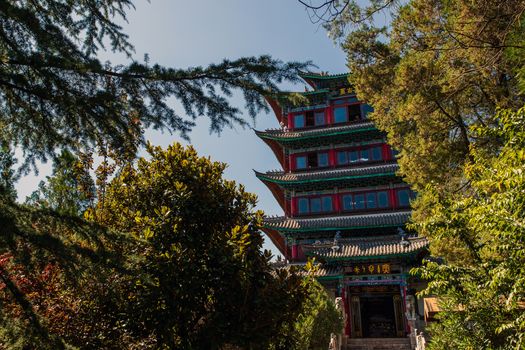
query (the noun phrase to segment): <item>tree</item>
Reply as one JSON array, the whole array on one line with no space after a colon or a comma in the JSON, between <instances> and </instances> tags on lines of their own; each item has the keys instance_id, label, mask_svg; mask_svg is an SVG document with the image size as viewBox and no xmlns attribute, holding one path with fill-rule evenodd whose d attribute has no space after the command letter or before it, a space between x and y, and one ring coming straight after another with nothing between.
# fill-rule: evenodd
<instances>
[{"instance_id":1,"label":"tree","mask_svg":"<svg viewBox=\"0 0 525 350\"><path fill-rule=\"evenodd\" d=\"M116 20L126 20L126 11L133 8L133 0L43 1L5 1L0 4L0 53L2 58L0 68L0 94L1 106L0 129L9 145L22 148L26 156L24 166L54 155L57 149L68 148L74 150L95 145L99 141L109 142L115 150L134 141L141 128L153 128L179 132L186 137L198 116L207 115L210 119L212 132L235 123L246 125L239 109L231 105L228 99L234 89L241 91L249 114L253 117L261 110L268 110L263 95L279 91L277 84L283 81L298 81L297 71L309 67L308 63L284 63L267 56L239 58L203 67L184 69L169 68L149 63L148 58L141 64L132 57L133 47ZM100 62L96 54L107 45L110 50L126 55L130 61L126 66ZM166 101L172 97L180 102L188 118L176 112Z\"/></svg>"},{"instance_id":2,"label":"tree","mask_svg":"<svg viewBox=\"0 0 525 350\"><path fill-rule=\"evenodd\" d=\"M308 13L311 21L315 24L321 24L328 32L329 36L335 39L343 37L347 28L368 22L373 21L375 15L387 9L393 8L397 6L400 1L394 0L370 0L364 4L360 1L350 0L297 0L304 6Z\"/></svg>"},{"instance_id":3,"label":"tree","mask_svg":"<svg viewBox=\"0 0 525 350\"><path fill-rule=\"evenodd\" d=\"M325 350L330 342L331 334L343 334L343 327L342 316L329 296L323 286L313 279L309 285L309 299L304 303L303 310L295 325L295 334L297 341L293 349L321 350Z\"/></svg>"},{"instance_id":4,"label":"tree","mask_svg":"<svg viewBox=\"0 0 525 350\"><path fill-rule=\"evenodd\" d=\"M288 331L292 329L307 294L307 287L301 277L284 269L274 270L269 266L270 252L261 250L263 238L257 228L263 214L252 210L257 198L253 195L245 192L243 187L222 178L225 165L198 156L193 148L174 144L165 150L147 144L150 159L140 158L135 166L130 164L108 185L101 223L121 232L128 232L142 242L138 252L139 260L136 271L140 271L133 291L132 320L137 328L156 335L157 346L165 348L199 348L216 349L225 346L237 346L253 349L266 349L272 344L279 344L279 348L286 348Z\"/></svg>"},{"instance_id":5,"label":"tree","mask_svg":"<svg viewBox=\"0 0 525 350\"><path fill-rule=\"evenodd\" d=\"M67 150L63 150L61 154L54 160L52 175L46 177L46 182L42 181L40 182L38 190L33 192L26 200L27 204L38 206L38 207L51 209L60 213L69 215L80 216L91 206L93 206L95 197L93 180L89 176L85 174L78 158Z\"/></svg>"},{"instance_id":6,"label":"tree","mask_svg":"<svg viewBox=\"0 0 525 350\"><path fill-rule=\"evenodd\" d=\"M419 192L414 207L412 228L429 238L431 252L445 263L429 262L415 272L429 281L428 292L438 294L444 309L440 322L431 327L432 342L430 349L520 349L524 347L524 250L523 213L525 196L523 190L524 118L523 77L525 53L523 17L525 6L524 1L426 1L414 0L407 3L370 1L370 6L355 12L366 16L345 17L356 3L350 0L341 1L335 0L325 4L337 6L336 18L326 24L336 36L343 35L344 26L350 30L343 43L351 73L350 79L360 97L375 107L371 117L378 127L387 133L389 142L400 151L399 160L402 176ZM393 21L387 26L375 26L373 15L380 4L389 5Z\"/></svg>"},{"instance_id":7,"label":"tree","mask_svg":"<svg viewBox=\"0 0 525 350\"><path fill-rule=\"evenodd\" d=\"M370 1L365 8L350 0L336 0L324 2L317 12L328 6L336 7L335 18L327 17L326 25L337 36L342 36L344 26L350 30L343 43L351 73L350 79L360 97L375 107L371 117L381 129L388 133L388 141L400 151L399 161L402 175L419 192L423 191L426 184L432 181L440 183L444 190L457 190L464 185L461 176L463 164L468 161L470 144L475 143L488 149L498 150L498 140L475 137L469 126L491 124L497 108L520 108L525 101L519 91L519 71L523 66L523 27L520 23L525 6L524 1L478 1L474 2L433 0L429 1L414 0L402 5L396 1ZM377 26L374 14L386 8L391 11L392 21L386 26Z\"/></svg>"},{"instance_id":8,"label":"tree","mask_svg":"<svg viewBox=\"0 0 525 350\"><path fill-rule=\"evenodd\" d=\"M38 347L43 349L86 348L103 348L156 349L160 348L207 349L243 348L248 349L289 349L297 344L297 318L309 318L305 311L320 314L331 309L322 303L317 309L315 303L326 298L310 286L311 280L304 278L294 270L272 268L270 264L271 253L262 251L262 236L257 229L263 213L252 210L257 197L244 191L243 187L221 178L225 165L198 156L194 150L175 144L166 150L148 145L149 159L142 158L126 165L107 187L105 204L96 208L102 215L86 216L96 222L89 223L74 215L63 215L52 210L17 205L0 197L0 222L4 230L0 240L0 347L19 349ZM304 306L312 290L314 295Z\"/></svg>"},{"instance_id":9,"label":"tree","mask_svg":"<svg viewBox=\"0 0 525 350\"><path fill-rule=\"evenodd\" d=\"M471 183L469 196L457 193L450 193L446 196L438 194L433 185L429 185L427 199L431 217L425 221L418 223L414 228L431 238L431 245L450 247L460 242L454 249L455 255L449 253L445 264L429 263L415 271L429 281L428 292L439 295L445 312L440 315L440 322L432 326L432 342L429 349L523 349L525 344L525 172L525 107L516 112L501 110L496 117L500 128L479 127L475 131L478 136L502 139L504 146L496 156L482 149L471 149L472 160L464 170L465 178Z\"/></svg>"},{"instance_id":10,"label":"tree","mask_svg":"<svg viewBox=\"0 0 525 350\"><path fill-rule=\"evenodd\" d=\"M74 216L58 214L54 211L18 205L0 196L0 224L2 228L0 239L0 327L0 348L17 350L28 349L40 349L47 350L81 348L118 348L137 349L152 348L152 338L133 332L126 321L130 316L126 312L130 294L130 286L137 274L130 264L137 242L125 234L111 231L97 225L90 224Z\"/></svg>"},{"instance_id":11,"label":"tree","mask_svg":"<svg viewBox=\"0 0 525 350\"><path fill-rule=\"evenodd\" d=\"M6 196L6 197L16 201L17 193L14 185L18 180L20 176L13 168L17 161L12 151L8 145L3 142L0 146L0 195Z\"/></svg>"}]
</instances>

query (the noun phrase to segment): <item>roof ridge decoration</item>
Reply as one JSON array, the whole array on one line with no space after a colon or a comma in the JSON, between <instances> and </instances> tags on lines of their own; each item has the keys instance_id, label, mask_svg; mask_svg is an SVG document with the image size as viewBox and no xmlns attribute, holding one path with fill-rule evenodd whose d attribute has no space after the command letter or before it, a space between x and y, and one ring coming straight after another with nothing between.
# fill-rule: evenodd
<instances>
[{"instance_id":1,"label":"roof ridge decoration","mask_svg":"<svg viewBox=\"0 0 525 350\"><path fill-rule=\"evenodd\" d=\"M350 76L350 73L330 74L325 73L327 72L302 72L298 74L301 78L320 79L335 79L342 78Z\"/></svg>"}]
</instances>

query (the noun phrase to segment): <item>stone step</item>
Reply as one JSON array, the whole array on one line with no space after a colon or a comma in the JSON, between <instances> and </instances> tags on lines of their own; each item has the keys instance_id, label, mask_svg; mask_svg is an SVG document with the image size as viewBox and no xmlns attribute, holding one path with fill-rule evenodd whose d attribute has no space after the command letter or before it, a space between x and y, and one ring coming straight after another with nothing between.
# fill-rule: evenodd
<instances>
[{"instance_id":1,"label":"stone step","mask_svg":"<svg viewBox=\"0 0 525 350\"><path fill-rule=\"evenodd\" d=\"M348 339L346 345L345 350L411 350L410 338L361 338L357 339L353 339Z\"/></svg>"}]
</instances>

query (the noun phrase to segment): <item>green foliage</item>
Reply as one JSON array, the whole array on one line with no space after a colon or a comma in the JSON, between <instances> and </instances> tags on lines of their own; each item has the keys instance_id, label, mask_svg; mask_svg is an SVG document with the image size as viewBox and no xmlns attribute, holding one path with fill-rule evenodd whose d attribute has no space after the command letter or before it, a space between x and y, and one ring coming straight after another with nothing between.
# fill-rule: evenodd
<instances>
[{"instance_id":1,"label":"green foliage","mask_svg":"<svg viewBox=\"0 0 525 350\"><path fill-rule=\"evenodd\" d=\"M131 252L134 242L123 235L89 224L75 217L59 215L55 212L19 206L3 198L0 202L0 348L17 350L30 349L115 348L145 348L139 345L147 343L147 337L135 338L123 315L115 310L125 311L128 293L125 288L133 275L122 252Z\"/></svg>"},{"instance_id":2,"label":"green foliage","mask_svg":"<svg viewBox=\"0 0 525 350\"><path fill-rule=\"evenodd\" d=\"M0 92L1 106L0 129L9 144L23 149L26 154L26 164L55 155L55 150L67 148L74 150L94 146L101 141L110 143L115 150L134 142L141 128L153 128L179 132L186 137L197 117L205 115L210 118L210 129L215 132L233 124L246 125L246 120L242 118L240 109L231 105L229 98L234 90L241 92L250 116L254 118L257 112L268 109L262 94L278 92L277 84L285 81L298 82L297 71L309 68L309 63L284 63L269 56L251 57L229 60L207 66L184 69L169 68L149 63L147 57L142 64L132 57L133 48L126 35L115 21L126 20L126 12L133 7L133 0L41 1L5 1L0 4L0 29L2 33L0 40ZM113 52L122 53L129 59L128 64L116 65L102 62L96 57L100 50L105 50L105 44ZM185 115L177 113L167 102L172 98L181 103Z\"/></svg>"},{"instance_id":3,"label":"green foliage","mask_svg":"<svg viewBox=\"0 0 525 350\"><path fill-rule=\"evenodd\" d=\"M17 193L14 185L18 180L20 176L13 168L17 161L12 151L7 144L3 143L0 146L0 196L5 196L10 199L14 201L17 197Z\"/></svg>"},{"instance_id":4,"label":"green foliage","mask_svg":"<svg viewBox=\"0 0 525 350\"><path fill-rule=\"evenodd\" d=\"M525 173L525 107L516 112L501 110L494 119L498 121L498 128L478 127L473 131L476 135L500 139L505 144L495 156L481 148L471 148L472 161L465 166L464 177L470 184L468 193L451 193L446 196L440 195L430 185L425 193L425 200L429 204L430 216L425 220L417 223L414 227L431 239L431 248L444 247L440 252L447 258L445 266L430 262L416 272L429 281L428 292L440 295L446 311L440 316L441 322L432 327L433 338L430 349L521 349L525 348ZM452 241L454 245L454 254L446 250Z\"/></svg>"},{"instance_id":5,"label":"green foliage","mask_svg":"<svg viewBox=\"0 0 525 350\"><path fill-rule=\"evenodd\" d=\"M343 37L348 28L361 24L369 22L373 22L375 16L386 9L393 8L400 2L397 0L370 0L365 2L353 0L298 0L306 9L313 23L321 23L326 30L331 38L336 39Z\"/></svg>"},{"instance_id":6,"label":"green foliage","mask_svg":"<svg viewBox=\"0 0 525 350\"><path fill-rule=\"evenodd\" d=\"M86 209L93 205L94 195L94 184L89 175L82 172L82 167L79 167L79 159L69 151L65 150L54 160L52 176L46 176L46 182L42 181L40 182L38 190L33 192L26 200L26 204L33 205L42 208L52 209L62 214L77 216L81 216Z\"/></svg>"},{"instance_id":7,"label":"green foliage","mask_svg":"<svg viewBox=\"0 0 525 350\"><path fill-rule=\"evenodd\" d=\"M143 258L138 263L139 274L134 291L133 315L151 334L155 334L158 346L169 348L203 348L212 349L227 345L266 350L271 343L286 343L287 331L293 326L307 293L302 277L284 270L274 270L269 266L270 252L262 252L262 237L256 229L261 220L262 213L252 211L257 198L253 195L245 192L243 187L221 178L226 165L198 156L193 148L174 144L165 150L148 145L149 159L140 158L135 167L128 165L108 186L101 222L119 231L131 233L143 242L138 253Z\"/></svg>"},{"instance_id":8,"label":"green foliage","mask_svg":"<svg viewBox=\"0 0 525 350\"><path fill-rule=\"evenodd\" d=\"M471 126L475 125L498 127L494 118L497 108L519 109L525 101L519 91L524 56L522 15L525 4L522 0L507 1L413 0L405 3L387 0L366 2L360 5L354 0L336 0L325 2L334 8L333 16L324 18L337 36L342 36L345 28L350 30L343 44L351 73L350 80L361 99L375 107L370 117L380 128L388 133L388 142L400 151L399 161L401 173L417 192L423 192L429 182L437 183L437 191L456 191L463 187L463 165L469 161L469 148L472 143L495 152L501 145L500 140L473 134ZM376 26L374 13L389 8L392 19L388 26ZM416 215L427 215L421 210L416 210Z\"/></svg>"},{"instance_id":9,"label":"green foliage","mask_svg":"<svg viewBox=\"0 0 525 350\"><path fill-rule=\"evenodd\" d=\"M336 308L334 303L325 290L315 279L311 279L309 286L309 297L303 308L303 310L295 325L297 342L293 349L297 349L326 350L330 341L331 334L342 334L343 330L342 314Z\"/></svg>"},{"instance_id":10,"label":"green foliage","mask_svg":"<svg viewBox=\"0 0 525 350\"><path fill-rule=\"evenodd\" d=\"M271 253L262 251L262 237L257 229L262 213L253 210L256 198L234 183L221 178L225 165L198 156L194 150L176 144L166 150L148 145L149 159L140 158L136 165L128 163L108 185L104 207L97 206L100 215L93 216L91 209L85 216L98 223L90 224L75 216L61 214L56 211L17 206L4 199L0 201L0 298L0 347L15 349L33 348L52 349L74 348L185 349L247 348L252 349L289 349L296 341L296 322L310 293L309 282L292 270L272 268L269 263ZM317 296L309 301L309 310L315 311ZM328 306L320 305L318 315L327 310Z\"/></svg>"},{"instance_id":11,"label":"green foliage","mask_svg":"<svg viewBox=\"0 0 525 350\"><path fill-rule=\"evenodd\" d=\"M429 291L439 296L446 311L442 313L440 322L431 326L432 340L431 349L520 349L524 347L525 322L523 309L524 295L524 213L525 191L523 179L524 149L523 82L525 52L523 16L525 5L523 0L501 1L426 0L396 1L369 1L362 7L352 0L327 1L338 9L327 24L336 36L343 35L343 29L351 29L342 46L347 53L352 82L360 98L375 107L370 117L379 128L387 132L389 142L399 151L400 172L419 194L414 206L413 228L429 238L432 254L444 258L444 264L428 263L416 272L429 281ZM392 21L385 27L375 25L373 13L382 8L390 8Z\"/></svg>"},{"instance_id":12,"label":"green foliage","mask_svg":"<svg viewBox=\"0 0 525 350\"><path fill-rule=\"evenodd\" d=\"M525 101L518 93L515 60L504 54L507 47L514 46L513 36L523 36L522 27L518 24L522 9L525 5L523 1L494 1L472 2L431 0L413 0L398 9L389 28L377 28L370 24L363 24L348 36L343 46L348 55L348 65L352 73L351 80L361 98L375 107L371 117L379 127L388 133L389 141L395 148L401 151L399 161L404 178L419 192L431 181L440 185L437 189L441 191L454 191L462 186L462 167L469 158L469 146L473 143L494 151L501 145L498 140L473 134L471 126L480 125L497 126L493 118L497 108L520 108Z\"/></svg>"}]
</instances>

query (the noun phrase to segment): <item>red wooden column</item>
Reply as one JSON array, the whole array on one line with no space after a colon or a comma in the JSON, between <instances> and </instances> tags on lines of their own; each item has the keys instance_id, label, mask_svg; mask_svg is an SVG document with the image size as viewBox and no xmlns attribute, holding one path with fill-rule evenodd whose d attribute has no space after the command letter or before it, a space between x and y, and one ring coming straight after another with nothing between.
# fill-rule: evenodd
<instances>
[{"instance_id":1,"label":"red wooden column","mask_svg":"<svg viewBox=\"0 0 525 350\"><path fill-rule=\"evenodd\" d=\"M334 167L336 166L336 160L335 153L335 149L330 149L329 152L329 166L333 168Z\"/></svg>"},{"instance_id":2,"label":"red wooden column","mask_svg":"<svg viewBox=\"0 0 525 350\"><path fill-rule=\"evenodd\" d=\"M383 144L382 147L382 154L383 160L390 160L391 158L391 152L390 148L388 144Z\"/></svg>"},{"instance_id":3,"label":"red wooden column","mask_svg":"<svg viewBox=\"0 0 525 350\"><path fill-rule=\"evenodd\" d=\"M332 200L334 204L334 212L339 213L341 212L341 210L340 195L337 193L332 196Z\"/></svg>"},{"instance_id":4,"label":"red wooden column","mask_svg":"<svg viewBox=\"0 0 525 350\"><path fill-rule=\"evenodd\" d=\"M295 197L291 199L291 217L294 217L296 215L297 211L297 197L296 199Z\"/></svg>"},{"instance_id":5,"label":"red wooden column","mask_svg":"<svg viewBox=\"0 0 525 350\"><path fill-rule=\"evenodd\" d=\"M298 247L296 243L294 242L292 245L292 261L296 261L298 258Z\"/></svg>"},{"instance_id":6,"label":"red wooden column","mask_svg":"<svg viewBox=\"0 0 525 350\"><path fill-rule=\"evenodd\" d=\"M389 197L391 205L391 208L397 208L398 205L397 204L395 193L395 189L391 188L390 190L389 188Z\"/></svg>"},{"instance_id":7,"label":"red wooden column","mask_svg":"<svg viewBox=\"0 0 525 350\"><path fill-rule=\"evenodd\" d=\"M326 116L326 124L333 124L333 110L332 106L328 106L325 110Z\"/></svg>"}]
</instances>

